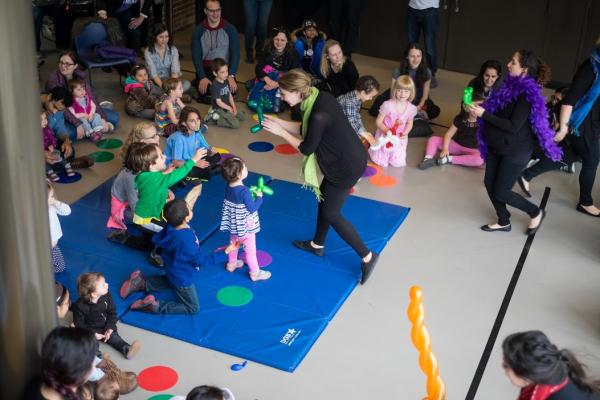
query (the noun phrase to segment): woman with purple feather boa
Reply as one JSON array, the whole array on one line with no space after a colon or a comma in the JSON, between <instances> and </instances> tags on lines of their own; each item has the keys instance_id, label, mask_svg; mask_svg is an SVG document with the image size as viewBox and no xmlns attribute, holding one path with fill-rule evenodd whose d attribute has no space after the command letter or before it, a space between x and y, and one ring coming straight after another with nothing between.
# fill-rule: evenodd
<instances>
[{"instance_id":1,"label":"woman with purple feather boa","mask_svg":"<svg viewBox=\"0 0 600 400\"><path fill-rule=\"evenodd\" d=\"M480 228L486 232L503 231L511 231L510 214L506 206L510 205L528 214L531 219L526 234L530 235L535 233L541 225L545 212L519 194L511 190L531 156L535 147L539 145L547 157L553 160L561 160L562 151L553 140L554 134L549 125L547 111L540 84L548 80L549 68L532 51L520 50L515 52L508 64L508 76L498 90L494 92L482 106L470 105L469 112L480 118L478 137L481 156L486 160L484 183L499 220L494 224L484 225Z\"/></svg>"}]
</instances>

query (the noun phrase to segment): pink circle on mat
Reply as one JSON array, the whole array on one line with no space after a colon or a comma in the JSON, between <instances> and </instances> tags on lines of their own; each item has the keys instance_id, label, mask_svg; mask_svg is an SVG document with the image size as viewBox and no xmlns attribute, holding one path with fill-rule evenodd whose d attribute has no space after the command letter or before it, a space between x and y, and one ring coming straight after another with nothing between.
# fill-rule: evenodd
<instances>
[{"instance_id":1,"label":"pink circle on mat","mask_svg":"<svg viewBox=\"0 0 600 400\"><path fill-rule=\"evenodd\" d=\"M264 251L260 250L257 250L256 253L258 263L260 267L265 267L271 264L272 262L272 256L268 253ZM243 253L240 258L243 262L247 264L246 258L246 254L244 253Z\"/></svg>"},{"instance_id":2,"label":"pink circle on mat","mask_svg":"<svg viewBox=\"0 0 600 400\"><path fill-rule=\"evenodd\" d=\"M178 378L176 371L169 367L165 366L154 366L145 369L139 373L137 379L140 387L148 391L152 391L157 392L166 390L176 385Z\"/></svg>"},{"instance_id":3,"label":"pink circle on mat","mask_svg":"<svg viewBox=\"0 0 600 400\"><path fill-rule=\"evenodd\" d=\"M298 154L299 152L297 149L289 144L280 144L276 146L275 147L275 151L278 153L288 155L294 154Z\"/></svg>"},{"instance_id":4,"label":"pink circle on mat","mask_svg":"<svg viewBox=\"0 0 600 400\"><path fill-rule=\"evenodd\" d=\"M371 166L367 166L365 170L362 175L362 177L370 177L376 175L378 171L377 170L377 169Z\"/></svg>"}]
</instances>

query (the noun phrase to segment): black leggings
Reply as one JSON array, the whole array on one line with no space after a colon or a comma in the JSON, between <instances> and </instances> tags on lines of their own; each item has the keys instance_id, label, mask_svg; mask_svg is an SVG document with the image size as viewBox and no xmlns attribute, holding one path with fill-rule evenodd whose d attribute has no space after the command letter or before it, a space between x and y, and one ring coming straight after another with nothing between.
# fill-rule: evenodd
<instances>
[{"instance_id":1,"label":"black leggings","mask_svg":"<svg viewBox=\"0 0 600 400\"><path fill-rule=\"evenodd\" d=\"M496 211L498 218L498 225L505 226L510 224L510 213L506 207L507 204L520 210L526 213L532 218L537 217L540 211L538 207L519 194L511 190L531 156L531 152L512 156L503 156L490 153L487 155L484 183L489 197Z\"/></svg>"},{"instance_id":2,"label":"black leggings","mask_svg":"<svg viewBox=\"0 0 600 400\"><path fill-rule=\"evenodd\" d=\"M321 193L323 197L322 201L318 204L318 215L315 236L314 234L313 242L318 245L324 245L326 236L330 226L332 226L342 239L352 247L358 255L362 258L366 257L370 251L365 245L352 224L345 218L341 215L341 210L349 194L350 188L340 188L334 185L325 178L324 178L320 186Z\"/></svg>"},{"instance_id":3,"label":"black leggings","mask_svg":"<svg viewBox=\"0 0 600 400\"><path fill-rule=\"evenodd\" d=\"M582 162L582 167L579 176L580 194L578 203L584 206L589 206L593 205L592 191L595 180L599 159L599 149L597 140L592 145L590 150L583 137L569 136L562 141L568 141L562 146L564 151L563 161L554 162L543 155L539 162L524 171L522 175L525 180L530 181L537 176L546 172L558 169L566 163L571 163L577 160L577 158L581 158Z\"/></svg>"},{"instance_id":4,"label":"black leggings","mask_svg":"<svg viewBox=\"0 0 600 400\"><path fill-rule=\"evenodd\" d=\"M124 243L128 247L138 250L145 251L152 251L155 247L152 241L152 238L156 232L143 226L135 224L136 226L141 232L141 236L131 235L128 231L127 235L128 235ZM152 223L159 226L166 227L166 221L161 218L161 220L152 219Z\"/></svg>"}]
</instances>

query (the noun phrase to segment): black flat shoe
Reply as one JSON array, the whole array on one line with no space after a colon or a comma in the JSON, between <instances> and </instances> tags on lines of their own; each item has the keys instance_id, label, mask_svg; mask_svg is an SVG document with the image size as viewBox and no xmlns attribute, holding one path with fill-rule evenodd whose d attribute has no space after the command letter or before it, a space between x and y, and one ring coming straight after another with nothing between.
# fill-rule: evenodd
<instances>
[{"instance_id":1,"label":"black flat shoe","mask_svg":"<svg viewBox=\"0 0 600 400\"><path fill-rule=\"evenodd\" d=\"M532 196L529 190L526 189L524 184L523 181L524 179L521 175L517 180L517 182L520 188L523 192L528 198L531 198Z\"/></svg>"},{"instance_id":2,"label":"black flat shoe","mask_svg":"<svg viewBox=\"0 0 600 400\"><path fill-rule=\"evenodd\" d=\"M540 222L539 222L537 227L533 228L528 228L526 231L526 235L530 236L531 235L535 234L540 227L546 215L546 213L544 210L540 210L541 215L542 214Z\"/></svg>"},{"instance_id":3,"label":"black flat shoe","mask_svg":"<svg viewBox=\"0 0 600 400\"><path fill-rule=\"evenodd\" d=\"M371 252L372 256L371 255L371 260L368 262L361 262L361 268L362 274L360 282L361 285L365 283L369 278L374 268L377 263L379 256L380 255L374 252Z\"/></svg>"},{"instance_id":4,"label":"black flat shoe","mask_svg":"<svg viewBox=\"0 0 600 400\"><path fill-rule=\"evenodd\" d=\"M508 225L497 228L491 228L490 225L484 225L480 227L480 229L486 232L493 232L497 231L506 232L510 232L511 230L511 224L508 224Z\"/></svg>"},{"instance_id":5,"label":"black flat shoe","mask_svg":"<svg viewBox=\"0 0 600 400\"><path fill-rule=\"evenodd\" d=\"M590 216L599 218L600 216L600 214L593 214L589 212L580 204L579 203L576 207L576 209L577 211Z\"/></svg>"},{"instance_id":6,"label":"black flat shoe","mask_svg":"<svg viewBox=\"0 0 600 400\"><path fill-rule=\"evenodd\" d=\"M309 240L306 241L294 240L293 245L298 248L304 250L311 252L316 255L322 257L324 254L324 248L316 248L311 245L311 241Z\"/></svg>"}]
</instances>

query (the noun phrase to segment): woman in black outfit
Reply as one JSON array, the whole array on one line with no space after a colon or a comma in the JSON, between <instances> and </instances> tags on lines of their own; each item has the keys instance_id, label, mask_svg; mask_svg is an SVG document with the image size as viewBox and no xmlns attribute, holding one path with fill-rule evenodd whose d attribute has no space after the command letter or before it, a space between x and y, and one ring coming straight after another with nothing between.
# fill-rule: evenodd
<instances>
[{"instance_id":1,"label":"woman in black outfit","mask_svg":"<svg viewBox=\"0 0 600 400\"><path fill-rule=\"evenodd\" d=\"M544 216L544 211L518 194L512 191L513 186L530 159L537 141L545 153L555 159L559 159L562 154L553 141L553 133L547 120L547 112L539 83L547 79L548 67L530 51L520 50L514 54L507 66L509 75L503 83L502 87L493 93L483 106L471 105L468 111L483 119L479 129L480 150L483 158L487 158L484 181L486 189L498 216L497 224L483 225L481 229L488 232L511 230L510 215L507 205L517 208L528 214L531 218L527 231L528 235L535 233L539 227Z\"/></svg>"},{"instance_id":2,"label":"woman in black outfit","mask_svg":"<svg viewBox=\"0 0 600 400\"><path fill-rule=\"evenodd\" d=\"M593 205L592 191L599 162L600 111L600 36L591 57L584 61L577 70L567 94L562 102L559 127L554 140L561 143L565 149L565 153L572 157L563 161L568 162L575 161L571 158L579 158L583 161L579 177L580 195L576 210L585 214L595 217L600 217L600 209ZM529 182L534 178L542 173L557 169L564 165L564 162L557 162L544 157L532 167L525 170L519 180L519 184L525 193L529 195ZM575 130L573 116L575 111L579 108L584 108L587 99L590 104L589 110L584 111L585 115L579 127Z\"/></svg>"},{"instance_id":3,"label":"woman in black outfit","mask_svg":"<svg viewBox=\"0 0 600 400\"><path fill-rule=\"evenodd\" d=\"M303 170L305 182L320 198L317 221L316 232L312 240L292 242L296 247L309 251L319 256L323 256L325 239L331 225L344 241L349 244L362 259L361 266L362 273L361 285L367 281L378 259L378 254L368 249L350 222L342 216L341 210L349 194L350 189L354 186L366 168L367 154L359 139L344 114L340 105L331 94L322 92L311 86L311 77L305 72L299 69L293 69L282 76L279 81L282 99L291 106L299 104L302 111L302 123L283 120L273 116L266 116L263 125L266 130L281 137L305 155ZM316 172L317 164L324 176L323 181L319 185Z\"/></svg>"},{"instance_id":4,"label":"woman in black outfit","mask_svg":"<svg viewBox=\"0 0 600 400\"><path fill-rule=\"evenodd\" d=\"M509 335L503 342L503 367L507 376L513 385L521 388L518 400L600 400L600 382L587 377L582 364L578 361L571 351L564 349L558 349L542 331L527 331Z\"/></svg>"},{"instance_id":5,"label":"woman in black outfit","mask_svg":"<svg viewBox=\"0 0 600 400\"><path fill-rule=\"evenodd\" d=\"M320 65L320 72L323 79L320 85L321 89L329 92L336 98L353 90L359 77L359 74L355 65L351 59L347 59L344 54L340 43L335 40L327 40L322 51Z\"/></svg>"}]
</instances>

